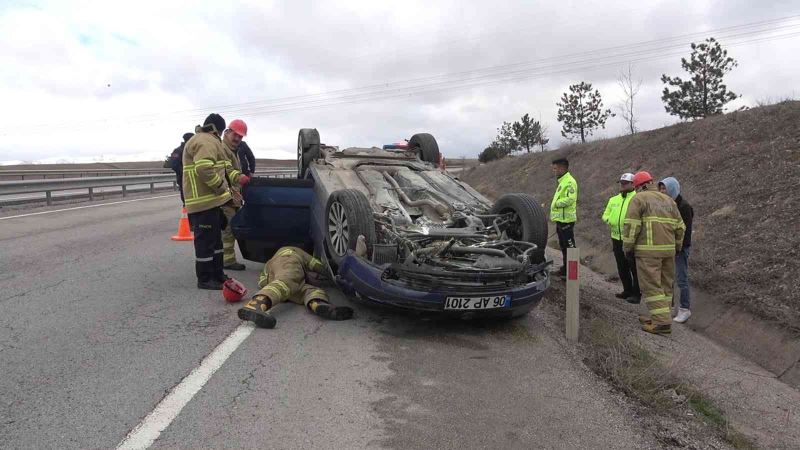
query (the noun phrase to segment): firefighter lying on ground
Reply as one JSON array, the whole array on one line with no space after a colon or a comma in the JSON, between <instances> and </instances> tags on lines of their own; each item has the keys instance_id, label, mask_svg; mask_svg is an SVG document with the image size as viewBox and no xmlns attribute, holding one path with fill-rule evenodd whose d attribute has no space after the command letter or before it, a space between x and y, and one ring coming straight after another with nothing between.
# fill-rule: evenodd
<instances>
[{"instance_id":1,"label":"firefighter lying on ground","mask_svg":"<svg viewBox=\"0 0 800 450\"><path fill-rule=\"evenodd\" d=\"M306 306L308 310L320 317L333 320L347 320L353 316L353 311L350 307L334 305L330 303L326 292L313 284L319 275L325 273L326 269L321 261L296 247L281 247L265 265L259 278L260 291L243 307L238 310L238 317L242 320L252 321L260 328L275 328L276 320L270 312L271 308L280 303L288 301ZM356 254L362 256L367 253L363 236L358 236Z\"/></svg>"}]
</instances>

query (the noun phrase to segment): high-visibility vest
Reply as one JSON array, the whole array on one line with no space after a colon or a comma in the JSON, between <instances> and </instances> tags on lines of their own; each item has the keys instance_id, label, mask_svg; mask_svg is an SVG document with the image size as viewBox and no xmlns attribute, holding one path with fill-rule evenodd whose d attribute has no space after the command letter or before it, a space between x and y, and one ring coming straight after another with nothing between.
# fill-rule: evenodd
<instances>
[{"instance_id":1,"label":"high-visibility vest","mask_svg":"<svg viewBox=\"0 0 800 450\"><path fill-rule=\"evenodd\" d=\"M611 234L611 238L617 240L621 240L623 231L624 223L628 206L632 198L637 194L636 191L626 192L624 196L620 193L610 198L601 219L609 226Z\"/></svg>"},{"instance_id":2,"label":"high-visibility vest","mask_svg":"<svg viewBox=\"0 0 800 450\"><path fill-rule=\"evenodd\" d=\"M577 208L578 186L576 181L568 171L559 178L559 184L551 202L550 215L550 219L554 222L571 223L577 221Z\"/></svg>"}]
</instances>

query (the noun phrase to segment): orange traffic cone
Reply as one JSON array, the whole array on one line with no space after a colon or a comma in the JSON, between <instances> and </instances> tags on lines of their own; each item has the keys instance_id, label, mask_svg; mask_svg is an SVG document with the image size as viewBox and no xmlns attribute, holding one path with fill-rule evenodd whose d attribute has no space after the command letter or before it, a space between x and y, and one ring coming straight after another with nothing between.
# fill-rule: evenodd
<instances>
[{"instance_id":1,"label":"orange traffic cone","mask_svg":"<svg viewBox=\"0 0 800 450\"><path fill-rule=\"evenodd\" d=\"M191 233L187 214L186 207L182 208L181 218L179 219L178 234L171 237L172 240L179 241L192 241L194 238L192 233Z\"/></svg>"}]
</instances>

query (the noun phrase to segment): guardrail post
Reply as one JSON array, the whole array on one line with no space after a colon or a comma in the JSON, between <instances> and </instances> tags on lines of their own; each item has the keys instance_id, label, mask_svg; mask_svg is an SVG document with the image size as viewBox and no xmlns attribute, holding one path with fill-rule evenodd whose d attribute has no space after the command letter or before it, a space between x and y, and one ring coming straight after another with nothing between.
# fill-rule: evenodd
<instances>
[{"instance_id":1,"label":"guardrail post","mask_svg":"<svg viewBox=\"0 0 800 450\"><path fill-rule=\"evenodd\" d=\"M567 248L567 270L566 293L566 315L565 319L566 325L566 336L569 341L577 342L579 334L579 288L580 284L579 265L579 255L580 253L578 248Z\"/></svg>"},{"instance_id":2,"label":"guardrail post","mask_svg":"<svg viewBox=\"0 0 800 450\"><path fill-rule=\"evenodd\" d=\"M94 200L94 192L92 187L90 187L88 188L89 200L92 201Z\"/></svg>"},{"instance_id":3,"label":"guardrail post","mask_svg":"<svg viewBox=\"0 0 800 450\"><path fill-rule=\"evenodd\" d=\"M46 191L46 204L49 206L53 205L52 204L52 196L51 191Z\"/></svg>"},{"instance_id":4,"label":"guardrail post","mask_svg":"<svg viewBox=\"0 0 800 450\"><path fill-rule=\"evenodd\" d=\"M177 182L175 181L173 181L172 184L173 191L177 190Z\"/></svg>"},{"instance_id":5,"label":"guardrail post","mask_svg":"<svg viewBox=\"0 0 800 450\"><path fill-rule=\"evenodd\" d=\"M126 195L126 185L123 184L122 187L122 196L125 197Z\"/></svg>"},{"instance_id":6,"label":"guardrail post","mask_svg":"<svg viewBox=\"0 0 800 450\"><path fill-rule=\"evenodd\" d=\"M154 193L155 192L154 183L150 183L150 193Z\"/></svg>"}]
</instances>

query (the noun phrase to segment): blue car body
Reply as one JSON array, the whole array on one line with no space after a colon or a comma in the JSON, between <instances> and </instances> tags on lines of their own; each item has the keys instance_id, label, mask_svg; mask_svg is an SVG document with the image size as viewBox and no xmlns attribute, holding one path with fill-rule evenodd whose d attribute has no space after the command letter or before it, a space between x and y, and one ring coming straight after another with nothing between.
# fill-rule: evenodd
<instances>
[{"instance_id":1,"label":"blue car body","mask_svg":"<svg viewBox=\"0 0 800 450\"><path fill-rule=\"evenodd\" d=\"M531 268L532 282L504 288L474 286L467 288L433 283L423 289L399 278L386 277L392 265L388 264L378 265L349 251L338 265L336 272L332 275L344 293L375 303L404 309L461 316L506 317L523 315L537 305L542 298L549 285L549 276L543 266ZM244 193L245 206L234 217L231 225L244 258L254 261L265 262L282 246L290 245L303 248L318 255L325 255L323 227L324 221L315 207L320 200L314 195L314 180L276 179L254 177ZM471 311L467 310L445 311L444 306L448 297L469 298L492 298L505 295L508 299L502 308Z\"/></svg>"}]
</instances>

